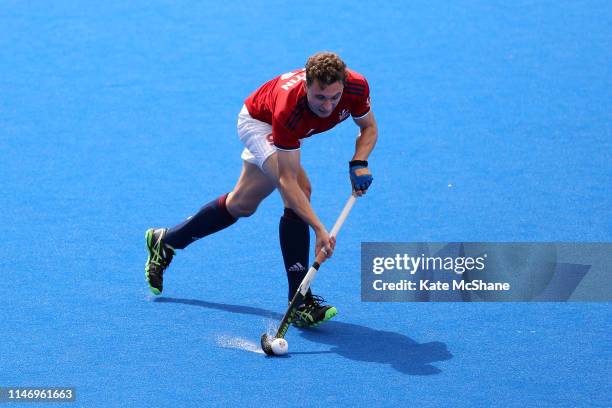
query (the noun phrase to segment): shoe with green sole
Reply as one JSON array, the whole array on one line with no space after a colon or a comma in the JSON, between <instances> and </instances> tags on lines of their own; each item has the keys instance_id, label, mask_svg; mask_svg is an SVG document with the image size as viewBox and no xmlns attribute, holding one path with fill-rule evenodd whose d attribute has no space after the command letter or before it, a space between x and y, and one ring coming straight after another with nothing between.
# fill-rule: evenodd
<instances>
[{"instance_id":1,"label":"shoe with green sole","mask_svg":"<svg viewBox=\"0 0 612 408\"><path fill-rule=\"evenodd\" d=\"M322 304L326 301L321 296L313 295L308 295L303 304L296 309L292 324L296 327L315 327L322 323L331 319L337 314L337 309L333 306Z\"/></svg>"}]
</instances>

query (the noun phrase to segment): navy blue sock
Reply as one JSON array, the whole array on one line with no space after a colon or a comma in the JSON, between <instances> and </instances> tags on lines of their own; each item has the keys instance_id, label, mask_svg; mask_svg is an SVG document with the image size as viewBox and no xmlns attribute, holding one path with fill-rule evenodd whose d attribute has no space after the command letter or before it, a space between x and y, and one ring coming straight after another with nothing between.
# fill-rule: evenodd
<instances>
[{"instance_id":1,"label":"navy blue sock","mask_svg":"<svg viewBox=\"0 0 612 408\"><path fill-rule=\"evenodd\" d=\"M176 249L183 249L193 242L197 240L226 228L237 221L228 211L226 205L227 193L202 207L196 214L190 217L183 222L169 229L164 239L165 243Z\"/></svg>"},{"instance_id":2,"label":"navy blue sock","mask_svg":"<svg viewBox=\"0 0 612 408\"><path fill-rule=\"evenodd\" d=\"M302 280L305 276L309 267L310 235L309 226L291 209L285 207L284 214L280 219L279 232L280 244L287 276L288 284L288 297L290 301L295 294Z\"/></svg>"}]
</instances>

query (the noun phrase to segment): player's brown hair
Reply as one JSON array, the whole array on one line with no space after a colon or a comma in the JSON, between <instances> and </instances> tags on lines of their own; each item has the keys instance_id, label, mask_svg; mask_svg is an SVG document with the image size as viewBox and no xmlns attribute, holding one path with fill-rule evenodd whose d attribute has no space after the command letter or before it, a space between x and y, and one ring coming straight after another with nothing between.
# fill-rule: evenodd
<instances>
[{"instance_id":1,"label":"player's brown hair","mask_svg":"<svg viewBox=\"0 0 612 408\"><path fill-rule=\"evenodd\" d=\"M344 85L347 75L346 70L346 65L336 53L324 51L315 54L309 57L305 66L306 74L306 81L308 86L311 86L316 79L322 88L326 87L340 80Z\"/></svg>"}]
</instances>

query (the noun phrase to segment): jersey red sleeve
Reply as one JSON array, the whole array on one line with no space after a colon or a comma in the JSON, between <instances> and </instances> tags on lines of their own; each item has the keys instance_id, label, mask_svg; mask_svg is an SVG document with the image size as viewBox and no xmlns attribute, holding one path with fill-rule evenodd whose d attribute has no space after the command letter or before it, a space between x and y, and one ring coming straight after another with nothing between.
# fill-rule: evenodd
<instances>
[{"instance_id":1,"label":"jersey red sleeve","mask_svg":"<svg viewBox=\"0 0 612 408\"><path fill-rule=\"evenodd\" d=\"M351 97L350 110L351 115L355 120L364 116L370 111L370 94L369 85L366 79L362 75L352 72L346 82L344 89L344 93Z\"/></svg>"}]
</instances>

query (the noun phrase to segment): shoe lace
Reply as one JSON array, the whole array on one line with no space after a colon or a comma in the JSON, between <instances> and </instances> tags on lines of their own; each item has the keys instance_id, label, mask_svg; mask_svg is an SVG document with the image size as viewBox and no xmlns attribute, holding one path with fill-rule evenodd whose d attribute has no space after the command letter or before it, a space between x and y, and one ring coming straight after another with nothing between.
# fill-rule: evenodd
<instances>
[{"instance_id":1,"label":"shoe lace","mask_svg":"<svg viewBox=\"0 0 612 408\"><path fill-rule=\"evenodd\" d=\"M303 305L296 310L295 313L296 318L300 320L307 326L312 325L317 319L314 313L319 309L323 307L322 303L325 303L325 299L321 296L315 295L308 295Z\"/></svg>"},{"instance_id":2,"label":"shoe lace","mask_svg":"<svg viewBox=\"0 0 612 408\"><path fill-rule=\"evenodd\" d=\"M316 308L322 306L323 303L325 303L325 299L321 296L317 295L312 295L310 296L309 297L309 301L307 301L307 306L310 308Z\"/></svg>"}]
</instances>

